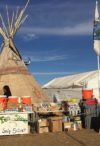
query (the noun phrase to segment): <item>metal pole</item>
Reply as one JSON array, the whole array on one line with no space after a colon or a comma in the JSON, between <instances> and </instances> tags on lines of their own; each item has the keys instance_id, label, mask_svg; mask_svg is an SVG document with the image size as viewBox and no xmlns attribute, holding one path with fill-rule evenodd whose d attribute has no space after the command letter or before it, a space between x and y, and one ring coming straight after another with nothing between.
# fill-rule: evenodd
<instances>
[{"instance_id":1,"label":"metal pole","mask_svg":"<svg viewBox=\"0 0 100 146\"><path fill-rule=\"evenodd\" d=\"M97 57L98 69L98 87L99 97L100 99L100 63L99 54Z\"/></svg>"}]
</instances>

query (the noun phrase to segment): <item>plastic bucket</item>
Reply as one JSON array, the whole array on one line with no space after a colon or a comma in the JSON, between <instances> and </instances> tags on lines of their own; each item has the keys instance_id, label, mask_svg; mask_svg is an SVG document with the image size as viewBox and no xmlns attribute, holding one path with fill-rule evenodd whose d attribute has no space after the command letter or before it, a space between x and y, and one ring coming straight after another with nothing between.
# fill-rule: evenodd
<instances>
[{"instance_id":1,"label":"plastic bucket","mask_svg":"<svg viewBox=\"0 0 100 146\"><path fill-rule=\"evenodd\" d=\"M18 103L18 97L14 96L9 96L8 101L11 103Z\"/></svg>"},{"instance_id":2,"label":"plastic bucket","mask_svg":"<svg viewBox=\"0 0 100 146\"><path fill-rule=\"evenodd\" d=\"M89 105L97 105L97 100L96 99L93 99L85 101L86 104Z\"/></svg>"},{"instance_id":3,"label":"plastic bucket","mask_svg":"<svg viewBox=\"0 0 100 146\"><path fill-rule=\"evenodd\" d=\"M0 103L3 103L7 98L7 97L3 95L1 96L0 97Z\"/></svg>"},{"instance_id":4,"label":"plastic bucket","mask_svg":"<svg viewBox=\"0 0 100 146\"><path fill-rule=\"evenodd\" d=\"M3 95L1 96L0 97L0 104L2 104L4 110L5 109L7 108L7 97Z\"/></svg>"},{"instance_id":5,"label":"plastic bucket","mask_svg":"<svg viewBox=\"0 0 100 146\"><path fill-rule=\"evenodd\" d=\"M93 90L91 89L83 89L82 91L82 95L83 99L89 99L93 98Z\"/></svg>"},{"instance_id":6,"label":"plastic bucket","mask_svg":"<svg viewBox=\"0 0 100 146\"><path fill-rule=\"evenodd\" d=\"M76 98L72 98L70 101L70 102L75 103L77 103L77 99Z\"/></svg>"},{"instance_id":7,"label":"plastic bucket","mask_svg":"<svg viewBox=\"0 0 100 146\"><path fill-rule=\"evenodd\" d=\"M29 105L31 105L31 97L29 96L25 96L21 98L22 102L23 103Z\"/></svg>"}]
</instances>

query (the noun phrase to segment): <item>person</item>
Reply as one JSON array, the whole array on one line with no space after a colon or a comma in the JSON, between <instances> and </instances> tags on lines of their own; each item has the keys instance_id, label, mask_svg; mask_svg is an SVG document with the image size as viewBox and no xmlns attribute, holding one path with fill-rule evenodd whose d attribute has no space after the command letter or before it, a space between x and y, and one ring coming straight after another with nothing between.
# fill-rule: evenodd
<instances>
[{"instance_id":1,"label":"person","mask_svg":"<svg viewBox=\"0 0 100 146\"><path fill-rule=\"evenodd\" d=\"M53 102L56 103L57 103L57 99L55 93L53 96Z\"/></svg>"},{"instance_id":2,"label":"person","mask_svg":"<svg viewBox=\"0 0 100 146\"><path fill-rule=\"evenodd\" d=\"M69 115L69 105L68 101L62 101L62 105L64 112L65 115Z\"/></svg>"},{"instance_id":3,"label":"person","mask_svg":"<svg viewBox=\"0 0 100 146\"><path fill-rule=\"evenodd\" d=\"M9 86L5 85L3 88L4 95L8 98L10 96L12 96Z\"/></svg>"},{"instance_id":4,"label":"person","mask_svg":"<svg viewBox=\"0 0 100 146\"><path fill-rule=\"evenodd\" d=\"M98 114L97 111L97 105L98 103L96 98L92 98L94 99L87 99L89 100L84 99L80 100L79 105L81 110L81 114L82 126L83 128L87 128L91 129L93 126L93 122L92 122L94 118L96 118Z\"/></svg>"},{"instance_id":5,"label":"person","mask_svg":"<svg viewBox=\"0 0 100 146\"><path fill-rule=\"evenodd\" d=\"M85 125L85 113L86 115L85 110L85 106L84 105L85 99L80 99L79 103L80 111L80 116L82 123L82 127L85 128L86 128Z\"/></svg>"}]
</instances>

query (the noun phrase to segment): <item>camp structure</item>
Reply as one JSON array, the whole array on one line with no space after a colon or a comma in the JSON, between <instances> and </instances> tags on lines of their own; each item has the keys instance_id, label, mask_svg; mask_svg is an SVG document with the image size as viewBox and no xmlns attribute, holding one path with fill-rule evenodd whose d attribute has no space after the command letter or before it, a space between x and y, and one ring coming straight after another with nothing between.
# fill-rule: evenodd
<instances>
[{"instance_id":1,"label":"camp structure","mask_svg":"<svg viewBox=\"0 0 100 146\"><path fill-rule=\"evenodd\" d=\"M99 92L98 75L98 70L96 70L94 71L87 72L71 75L65 76L63 77L55 78L43 86L43 88L48 94L52 99L53 101L55 98L59 101L73 98L81 99L82 97L82 90L85 89L89 89L93 90L93 93L94 97L98 98L100 94Z\"/></svg>"},{"instance_id":2,"label":"camp structure","mask_svg":"<svg viewBox=\"0 0 100 146\"><path fill-rule=\"evenodd\" d=\"M0 13L0 17L2 25L0 28L0 33L3 38L3 45L0 56L0 93L2 96L3 92L3 88L4 86L8 86L10 88L12 96L21 96L19 97L26 96L31 96L33 101L34 102L38 102L47 101L49 100L48 96L44 93L42 89L35 80L34 78L28 70L28 69L23 60L18 50L14 44L13 39L16 33L27 17L28 16L24 16L24 14L29 2L29 0L28 1L23 9L20 12L17 8L15 15L13 11L11 19L9 16L9 12L7 7L6 6L7 18L6 24L1 14Z\"/></svg>"}]
</instances>

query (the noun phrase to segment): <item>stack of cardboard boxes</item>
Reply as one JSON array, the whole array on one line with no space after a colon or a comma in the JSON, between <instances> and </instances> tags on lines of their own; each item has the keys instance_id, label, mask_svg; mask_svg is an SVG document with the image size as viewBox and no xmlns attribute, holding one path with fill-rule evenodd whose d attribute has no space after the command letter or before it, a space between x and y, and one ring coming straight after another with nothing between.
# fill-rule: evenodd
<instances>
[{"instance_id":1,"label":"stack of cardboard boxes","mask_svg":"<svg viewBox=\"0 0 100 146\"><path fill-rule=\"evenodd\" d=\"M49 132L49 123L47 119L40 119L39 121L38 119L37 126L37 132L40 133L44 133Z\"/></svg>"},{"instance_id":2,"label":"stack of cardboard boxes","mask_svg":"<svg viewBox=\"0 0 100 146\"><path fill-rule=\"evenodd\" d=\"M37 125L37 132L40 133L53 132L61 132L62 130L62 117L53 117L46 119L42 119L38 120Z\"/></svg>"},{"instance_id":3,"label":"stack of cardboard boxes","mask_svg":"<svg viewBox=\"0 0 100 146\"><path fill-rule=\"evenodd\" d=\"M73 131L80 130L82 129L82 125L81 120L79 116L77 116L72 119L69 118L71 117L65 116L63 117L61 113L60 114L58 113L55 114L57 115L46 118L42 119L42 118L37 121L37 128L36 128L38 133L54 132L70 131L72 130Z\"/></svg>"}]
</instances>

